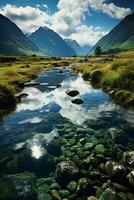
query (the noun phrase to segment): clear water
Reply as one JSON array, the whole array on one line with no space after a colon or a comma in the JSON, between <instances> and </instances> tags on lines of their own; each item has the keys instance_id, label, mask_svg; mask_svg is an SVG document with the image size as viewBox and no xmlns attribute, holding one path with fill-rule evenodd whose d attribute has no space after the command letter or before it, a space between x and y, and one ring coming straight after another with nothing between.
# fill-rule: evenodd
<instances>
[{"instance_id":1,"label":"clear water","mask_svg":"<svg viewBox=\"0 0 134 200\"><path fill-rule=\"evenodd\" d=\"M22 102L17 105L17 109L13 114L9 116L5 116L3 120L0 125L0 149L1 153L10 152L13 150L18 149L24 146L30 151L32 157L37 160L44 154L45 154L45 150L42 145L45 140L48 144L56 136L58 136L57 127L58 125L62 125L68 123L68 122L79 126L85 127L89 127L95 129L106 129L110 127L125 127L129 132L129 128L133 126L134 118L134 112L131 110L124 109L113 103L108 94L104 93L101 89L93 89L89 82L85 82L80 74L76 76L70 76L68 68L63 70L63 73L59 73L59 69L47 72L42 72L38 77L36 81L41 85L34 87L28 87L23 90L23 92L28 94L28 97L22 100ZM66 91L69 89L76 89L80 91L79 97L85 101L82 105L76 105L71 103L71 97L67 96ZM61 83L62 87L58 88L55 87L57 83Z\"/></svg>"}]
</instances>

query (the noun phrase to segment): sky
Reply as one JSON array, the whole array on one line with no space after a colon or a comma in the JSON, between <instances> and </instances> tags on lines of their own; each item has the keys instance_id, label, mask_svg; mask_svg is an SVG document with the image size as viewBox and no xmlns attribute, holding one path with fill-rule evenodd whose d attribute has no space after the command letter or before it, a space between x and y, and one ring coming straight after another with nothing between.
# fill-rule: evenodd
<instances>
[{"instance_id":1,"label":"sky","mask_svg":"<svg viewBox=\"0 0 134 200\"><path fill-rule=\"evenodd\" d=\"M41 27L47 26L59 34L63 38L75 39L81 46L88 45L93 46L97 41L111 30L115 26L126 16L130 14L134 11L134 0L20 0L0 0L0 13L7 17L11 20L18 25L18 26L25 34L29 34Z\"/></svg>"}]
</instances>

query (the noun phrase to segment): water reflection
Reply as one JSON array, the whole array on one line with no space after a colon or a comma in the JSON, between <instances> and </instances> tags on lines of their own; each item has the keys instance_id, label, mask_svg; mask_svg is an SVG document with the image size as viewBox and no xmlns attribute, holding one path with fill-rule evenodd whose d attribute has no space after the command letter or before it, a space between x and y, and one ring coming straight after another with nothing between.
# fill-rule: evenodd
<instances>
[{"instance_id":1,"label":"water reflection","mask_svg":"<svg viewBox=\"0 0 134 200\"><path fill-rule=\"evenodd\" d=\"M49 143L55 136L59 135L56 129L57 124L61 124L65 123L69 121L77 125L91 125L95 124L96 127L99 122L102 129L102 123L107 125L111 123L111 126L128 123L133 123L134 119L134 115L133 111L124 110L112 102L107 94L98 89L93 89L90 84L84 81L81 75L70 77L67 70L61 74L56 71L50 72L46 75L41 73L37 81L42 85L35 87L26 88L22 91L28 94L27 98L22 100L22 102L18 105L15 113L9 117L5 117L3 122L0 128L0 148L2 149L8 144L19 145L15 148L21 148L21 144L24 142L27 147L31 150L32 154L35 158L38 158L44 154L45 154L45 150L43 147L44 142ZM81 105L76 105L71 103L72 98L67 95L66 92L69 89L76 89L81 93L77 96L82 99L85 102ZM61 88L54 88L57 83L61 83Z\"/></svg>"}]
</instances>

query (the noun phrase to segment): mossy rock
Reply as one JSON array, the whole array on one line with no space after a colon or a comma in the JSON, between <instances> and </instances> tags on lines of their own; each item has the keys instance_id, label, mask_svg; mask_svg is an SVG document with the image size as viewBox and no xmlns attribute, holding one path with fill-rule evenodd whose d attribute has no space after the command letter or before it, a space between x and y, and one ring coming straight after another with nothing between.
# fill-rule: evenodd
<instances>
[{"instance_id":1,"label":"mossy rock","mask_svg":"<svg viewBox=\"0 0 134 200\"><path fill-rule=\"evenodd\" d=\"M28 200L26 199L32 200L36 198L37 194L35 188L35 178L33 174L27 173L20 173L22 174L8 175L6 176L1 179L0 186L0 199L3 200L11 199L12 200Z\"/></svg>"},{"instance_id":2,"label":"mossy rock","mask_svg":"<svg viewBox=\"0 0 134 200\"><path fill-rule=\"evenodd\" d=\"M38 196L38 200L52 200L52 196L50 194L46 193L40 193Z\"/></svg>"},{"instance_id":3,"label":"mossy rock","mask_svg":"<svg viewBox=\"0 0 134 200\"><path fill-rule=\"evenodd\" d=\"M97 154L104 154L105 153L105 149L104 145L100 144L98 144L97 146L96 144L95 150Z\"/></svg>"},{"instance_id":4,"label":"mossy rock","mask_svg":"<svg viewBox=\"0 0 134 200\"><path fill-rule=\"evenodd\" d=\"M59 193L62 198L68 197L70 194L71 193L67 190L59 190Z\"/></svg>"},{"instance_id":5,"label":"mossy rock","mask_svg":"<svg viewBox=\"0 0 134 200\"><path fill-rule=\"evenodd\" d=\"M102 75L103 75L101 71L97 70L95 70L91 72L90 75L91 81L93 84L97 84L101 81Z\"/></svg>"},{"instance_id":6,"label":"mossy rock","mask_svg":"<svg viewBox=\"0 0 134 200\"><path fill-rule=\"evenodd\" d=\"M76 190L77 186L77 182L76 181L72 181L67 185L67 189L71 192L74 193Z\"/></svg>"}]
</instances>

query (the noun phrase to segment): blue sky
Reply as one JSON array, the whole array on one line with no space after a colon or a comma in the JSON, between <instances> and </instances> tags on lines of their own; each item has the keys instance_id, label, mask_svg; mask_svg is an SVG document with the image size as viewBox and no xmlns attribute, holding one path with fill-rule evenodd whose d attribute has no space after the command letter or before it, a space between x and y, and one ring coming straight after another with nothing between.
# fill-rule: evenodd
<instances>
[{"instance_id":1,"label":"blue sky","mask_svg":"<svg viewBox=\"0 0 134 200\"><path fill-rule=\"evenodd\" d=\"M0 0L0 12L14 22L21 28L24 33L29 33L33 32L41 26L47 26L55 31L64 38L69 38L74 39L82 45L87 45L85 44L93 45L104 35L107 33L127 15L132 13L134 10L134 0L37 0L21 0L23 1L17 0Z\"/></svg>"}]
</instances>

